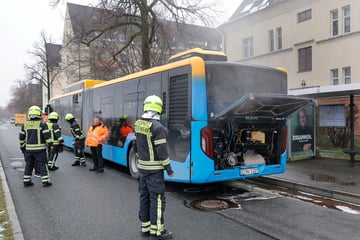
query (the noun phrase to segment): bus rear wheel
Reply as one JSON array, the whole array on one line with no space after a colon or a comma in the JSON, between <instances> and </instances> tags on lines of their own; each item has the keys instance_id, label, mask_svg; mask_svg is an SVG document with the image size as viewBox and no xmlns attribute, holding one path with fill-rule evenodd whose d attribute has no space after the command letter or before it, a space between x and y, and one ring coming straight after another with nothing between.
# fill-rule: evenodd
<instances>
[{"instance_id":1,"label":"bus rear wheel","mask_svg":"<svg viewBox=\"0 0 360 240\"><path fill-rule=\"evenodd\" d=\"M132 146L129 152L128 159L128 167L130 174L134 179L138 179L139 177L139 171L137 166L138 158L137 160L135 152Z\"/></svg>"}]
</instances>

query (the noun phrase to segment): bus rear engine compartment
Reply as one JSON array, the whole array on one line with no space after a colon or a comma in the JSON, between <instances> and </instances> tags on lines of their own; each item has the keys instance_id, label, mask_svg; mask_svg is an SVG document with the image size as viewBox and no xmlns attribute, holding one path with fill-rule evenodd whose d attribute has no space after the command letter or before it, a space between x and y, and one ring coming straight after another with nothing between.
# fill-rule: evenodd
<instances>
[{"instance_id":1,"label":"bus rear engine compartment","mask_svg":"<svg viewBox=\"0 0 360 240\"><path fill-rule=\"evenodd\" d=\"M203 150L208 156L214 160L215 168L217 170L229 169L238 166L243 166L255 164L267 164L265 165L278 164L280 161L280 155L286 148L286 137L287 133L285 124L283 120L278 121L274 121L270 119L267 121L244 121L244 118L231 120L220 118L222 119L211 120L208 127L204 128L202 131L202 146ZM283 144L281 143L281 139L283 139Z\"/></svg>"}]
</instances>

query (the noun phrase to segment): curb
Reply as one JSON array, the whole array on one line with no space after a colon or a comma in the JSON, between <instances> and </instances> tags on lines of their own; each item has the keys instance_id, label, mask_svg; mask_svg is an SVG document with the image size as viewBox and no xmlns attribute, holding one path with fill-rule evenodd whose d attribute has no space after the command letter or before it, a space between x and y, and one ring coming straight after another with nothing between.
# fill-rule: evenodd
<instances>
[{"instance_id":1,"label":"curb","mask_svg":"<svg viewBox=\"0 0 360 240\"><path fill-rule=\"evenodd\" d=\"M287 188L291 190L300 191L328 198L336 199L337 200L355 204L360 205L360 195L358 194L341 191L335 190L326 189L305 184L294 181L291 181L274 177L262 177L260 178L252 179L250 180L256 183L270 184Z\"/></svg>"},{"instance_id":2,"label":"curb","mask_svg":"<svg viewBox=\"0 0 360 240\"><path fill-rule=\"evenodd\" d=\"M13 232L13 236L14 240L24 240L24 236L23 236L20 224L15 208L11 194L7 182L5 173L3 169L1 159L0 162L0 177L2 184L3 189L6 203L6 208L9 216L9 220L11 224L11 227Z\"/></svg>"}]
</instances>

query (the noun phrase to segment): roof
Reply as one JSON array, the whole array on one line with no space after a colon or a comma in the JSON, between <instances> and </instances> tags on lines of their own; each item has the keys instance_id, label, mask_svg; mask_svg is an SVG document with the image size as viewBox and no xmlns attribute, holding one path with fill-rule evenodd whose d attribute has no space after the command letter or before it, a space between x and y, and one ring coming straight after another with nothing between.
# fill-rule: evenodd
<instances>
[{"instance_id":1,"label":"roof","mask_svg":"<svg viewBox=\"0 0 360 240\"><path fill-rule=\"evenodd\" d=\"M60 53L61 47L62 46L58 44L46 43L45 45L46 51L46 55L49 67L52 68L56 68L60 67L61 57Z\"/></svg>"},{"instance_id":2,"label":"roof","mask_svg":"<svg viewBox=\"0 0 360 240\"><path fill-rule=\"evenodd\" d=\"M317 86L305 88L294 89L290 89L288 92L289 95L305 96L318 98L335 97L353 95L360 95L360 83L353 83L351 84L330 85L324 86Z\"/></svg>"},{"instance_id":3,"label":"roof","mask_svg":"<svg viewBox=\"0 0 360 240\"><path fill-rule=\"evenodd\" d=\"M287 0L243 0L241 4L230 18L229 21L252 14L264 9L268 8L286 1L289 1Z\"/></svg>"},{"instance_id":4,"label":"roof","mask_svg":"<svg viewBox=\"0 0 360 240\"><path fill-rule=\"evenodd\" d=\"M67 3L67 7L69 14L71 25L73 30L76 37L83 36L84 32L92 29L96 29L97 25L102 24L105 22L100 19L99 20L99 16L105 16L109 17L108 15L110 14L106 13L106 10L92 7L88 6L80 5L71 3Z\"/></svg>"}]
</instances>

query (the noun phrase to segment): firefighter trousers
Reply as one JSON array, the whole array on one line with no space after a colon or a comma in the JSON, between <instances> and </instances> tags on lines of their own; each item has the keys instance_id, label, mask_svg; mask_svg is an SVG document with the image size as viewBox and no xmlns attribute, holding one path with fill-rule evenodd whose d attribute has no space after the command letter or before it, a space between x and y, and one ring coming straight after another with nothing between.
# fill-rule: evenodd
<instances>
[{"instance_id":1,"label":"firefighter trousers","mask_svg":"<svg viewBox=\"0 0 360 240\"><path fill-rule=\"evenodd\" d=\"M140 171L139 182L140 204L139 216L141 223L141 230L144 234L149 232L152 235L159 236L164 229L164 222L165 200L165 185L163 169L158 171L152 171L148 173L143 173L146 171Z\"/></svg>"},{"instance_id":2,"label":"firefighter trousers","mask_svg":"<svg viewBox=\"0 0 360 240\"><path fill-rule=\"evenodd\" d=\"M58 157L59 150L59 146L55 145L54 145L48 148L48 160L47 164L49 168L53 168L55 165L56 161Z\"/></svg>"},{"instance_id":3,"label":"firefighter trousers","mask_svg":"<svg viewBox=\"0 0 360 240\"><path fill-rule=\"evenodd\" d=\"M42 183L51 182L46 163L46 151L44 150L42 151L34 152L30 152L26 151L24 154L25 160L26 165L25 163L24 177L23 179L24 183L31 182L32 174L33 170L35 166L38 168Z\"/></svg>"},{"instance_id":4,"label":"firefighter trousers","mask_svg":"<svg viewBox=\"0 0 360 240\"><path fill-rule=\"evenodd\" d=\"M74 158L75 162L85 163L85 158L84 149L85 145L84 141L86 140L81 139L83 140L79 140L74 143L74 153L75 157Z\"/></svg>"}]
</instances>

